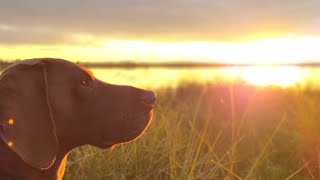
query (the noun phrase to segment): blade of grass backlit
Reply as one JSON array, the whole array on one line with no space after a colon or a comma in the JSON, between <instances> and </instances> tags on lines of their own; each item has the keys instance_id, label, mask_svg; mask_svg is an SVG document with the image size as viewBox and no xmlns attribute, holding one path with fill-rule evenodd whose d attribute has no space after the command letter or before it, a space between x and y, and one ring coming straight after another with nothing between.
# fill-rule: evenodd
<instances>
[{"instance_id":1,"label":"blade of grass backlit","mask_svg":"<svg viewBox=\"0 0 320 180\"><path fill-rule=\"evenodd\" d=\"M196 153L191 165L191 168L188 175L188 180L190 180L192 176L193 171L195 167L196 162L198 159L203 143L205 135L206 135L209 123L209 117L206 121L205 125L204 126L203 134L202 135L199 143L198 146Z\"/></svg>"},{"instance_id":2,"label":"blade of grass backlit","mask_svg":"<svg viewBox=\"0 0 320 180\"><path fill-rule=\"evenodd\" d=\"M280 128L287 118L286 119L286 115L284 115L284 116L278 124L277 127L276 127L267 141L267 142L257 158L253 164L248 172L248 173L245 179L246 179L246 180L250 178L252 174L260 162L264 155L267 150L271 144L272 140L279 130Z\"/></svg>"},{"instance_id":3,"label":"blade of grass backlit","mask_svg":"<svg viewBox=\"0 0 320 180\"><path fill-rule=\"evenodd\" d=\"M301 167L295 171L295 172L285 179L285 180L289 180L290 179L300 172L302 170L307 167L310 162L310 161L306 163Z\"/></svg>"}]
</instances>

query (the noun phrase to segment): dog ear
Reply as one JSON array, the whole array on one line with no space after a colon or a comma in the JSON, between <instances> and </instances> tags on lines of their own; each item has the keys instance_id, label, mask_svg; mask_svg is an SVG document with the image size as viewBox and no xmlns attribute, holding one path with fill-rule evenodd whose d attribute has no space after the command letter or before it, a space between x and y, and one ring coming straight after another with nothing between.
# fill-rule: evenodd
<instances>
[{"instance_id":1,"label":"dog ear","mask_svg":"<svg viewBox=\"0 0 320 180\"><path fill-rule=\"evenodd\" d=\"M58 142L50 104L48 94L49 86L46 68L46 63L38 60L39 61L28 61L23 63L19 63L5 70L0 79L0 135L10 148L14 151L27 163L33 167L40 169L47 169L54 163L58 148Z\"/></svg>"}]
</instances>

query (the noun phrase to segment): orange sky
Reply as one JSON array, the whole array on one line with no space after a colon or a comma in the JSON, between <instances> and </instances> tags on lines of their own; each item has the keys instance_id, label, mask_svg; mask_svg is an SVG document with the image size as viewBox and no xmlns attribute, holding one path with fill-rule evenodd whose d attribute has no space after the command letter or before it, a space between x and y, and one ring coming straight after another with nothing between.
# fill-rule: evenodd
<instances>
[{"instance_id":1,"label":"orange sky","mask_svg":"<svg viewBox=\"0 0 320 180\"><path fill-rule=\"evenodd\" d=\"M20 1L14 0L8 1L0 1L0 58L9 60L39 57L52 57L63 58L78 61L173 61L206 61L240 63L288 63L316 61L320 60L320 1L312 0L307 1L293 0L285 0L280 2L241 0L226 0L222 1L200 0L168 0L150 1L144 0L128 1L94 0L90 1L80 0L58 1L40 0Z\"/></svg>"}]
</instances>

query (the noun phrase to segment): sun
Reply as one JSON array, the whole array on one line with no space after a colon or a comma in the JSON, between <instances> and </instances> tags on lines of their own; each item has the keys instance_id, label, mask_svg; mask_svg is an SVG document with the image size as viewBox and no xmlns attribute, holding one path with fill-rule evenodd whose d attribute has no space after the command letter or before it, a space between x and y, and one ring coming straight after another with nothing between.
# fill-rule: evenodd
<instances>
[{"instance_id":1,"label":"sun","mask_svg":"<svg viewBox=\"0 0 320 180\"><path fill-rule=\"evenodd\" d=\"M250 84L252 84L258 86L271 86L269 85L276 86L287 87L295 85L299 83L303 82L304 79L306 74L302 68L295 66L252 66L254 67L250 67L242 68L240 71L240 77L245 81Z\"/></svg>"}]
</instances>

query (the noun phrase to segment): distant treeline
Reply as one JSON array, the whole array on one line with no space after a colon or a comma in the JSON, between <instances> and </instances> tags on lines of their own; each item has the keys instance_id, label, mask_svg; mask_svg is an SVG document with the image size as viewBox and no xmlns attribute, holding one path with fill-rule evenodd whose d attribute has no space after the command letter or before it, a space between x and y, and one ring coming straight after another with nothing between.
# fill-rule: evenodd
<instances>
[{"instance_id":1,"label":"distant treeline","mask_svg":"<svg viewBox=\"0 0 320 180\"><path fill-rule=\"evenodd\" d=\"M126 69L135 68L195 68L214 67L222 67L231 66L231 64L217 63L210 63L190 62L142 62L138 63L128 62L77 62L77 63L85 66L91 68L122 68Z\"/></svg>"},{"instance_id":2,"label":"distant treeline","mask_svg":"<svg viewBox=\"0 0 320 180\"><path fill-rule=\"evenodd\" d=\"M236 64L220 63L198 62L141 62L137 63L131 62L75 62L89 68L121 68L125 69L136 68L206 68L210 67L215 68L222 67L243 66L258 66L254 64ZM302 63L292 64L284 63L282 64L276 64L276 66L290 66L295 65L293 66L308 67L320 67L320 63ZM0 69L3 69L16 62L18 62L21 60L9 61L11 62L7 61L0 60ZM265 66L274 66L274 64L260 64L258 65Z\"/></svg>"},{"instance_id":3,"label":"distant treeline","mask_svg":"<svg viewBox=\"0 0 320 180\"><path fill-rule=\"evenodd\" d=\"M303 63L291 64L287 63L279 64L258 64L260 65L254 64L237 64L219 63L197 62L152 62L148 63L144 62L140 63L124 62L79 62L77 63L85 66L89 68L123 68L127 69L132 68L209 68L207 67L216 68L222 67L243 66L241 67L250 66L290 66L311 67L320 67L320 63Z\"/></svg>"}]
</instances>

